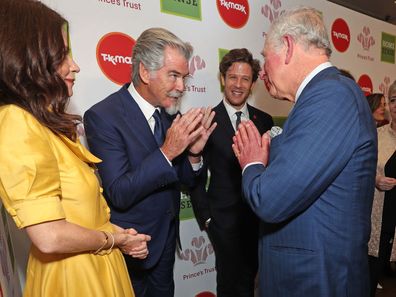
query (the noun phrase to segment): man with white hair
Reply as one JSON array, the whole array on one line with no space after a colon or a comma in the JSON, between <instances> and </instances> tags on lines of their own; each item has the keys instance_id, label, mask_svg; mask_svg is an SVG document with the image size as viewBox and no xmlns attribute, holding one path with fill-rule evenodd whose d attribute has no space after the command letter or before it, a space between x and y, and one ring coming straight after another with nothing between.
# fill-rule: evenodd
<instances>
[{"instance_id":1,"label":"man with white hair","mask_svg":"<svg viewBox=\"0 0 396 297\"><path fill-rule=\"evenodd\" d=\"M243 170L242 185L245 199L261 221L260 234L259 292L261 297L297 297L301 296L330 297L366 297L369 293L367 250L370 228L370 216L375 179L377 146L376 131L369 108L361 90L356 83L342 75L329 61L331 51L328 36L320 13L313 8L299 8L282 14L271 26L267 34L262 54L264 58L264 76L269 93L277 99L288 100L295 104L284 125L282 133L271 140L268 134L261 137L251 121L242 123L234 138L233 149Z\"/></svg>"}]
</instances>

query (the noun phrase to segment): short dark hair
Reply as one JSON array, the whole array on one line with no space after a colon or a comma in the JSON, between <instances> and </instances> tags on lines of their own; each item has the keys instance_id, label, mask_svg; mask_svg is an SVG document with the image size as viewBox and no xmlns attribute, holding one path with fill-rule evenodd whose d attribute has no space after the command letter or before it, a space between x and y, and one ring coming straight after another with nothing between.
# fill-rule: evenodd
<instances>
[{"instance_id":1,"label":"short dark hair","mask_svg":"<svg viewBox=\"0 0 396 297\"><path fill-rule=\"evenodd\" d=\"M259 60L257 59L253 59L253 57L251 53L245 48L241 48L239 49L233 49L228 52L222 59L220 63L219 68L221 75L225 78L227 70L230 68L233 63L238 62L246 63L250 65L252 70L252 76L253 82L255 82L261 69Z\"/></svg>"},{"instance_id":2,"label":"short dark hair","mask_svg":"<svg viewBox=\"0 0 396 297\"><path fill-rule=\"evenodd\" d=\"M8 0L2 2L0 6L0 105L14 104L28 111L42 124L50 129L56 134L65 136L73 140L77 137L76 125L81 120L81 116L65 113L69 100L68 89L62 77L58 74L58 70L69 53L69 48L65 46L62 31L66 33L68 29L66 20L56 12L39 1L29 0Z\"/></svg>"},{"instance_id":3,"label":"short dark hair","mask_svg":"<svg viewBox=\"0 0 396 297\"><path fill-rule=\"evenodd\" d=\"M380 93L372 93L374 94L367 95L366 98L370 107L370 109L372 113L380 106L381 100L384 96L384 94Z\"/></svg>"}]
</instances>

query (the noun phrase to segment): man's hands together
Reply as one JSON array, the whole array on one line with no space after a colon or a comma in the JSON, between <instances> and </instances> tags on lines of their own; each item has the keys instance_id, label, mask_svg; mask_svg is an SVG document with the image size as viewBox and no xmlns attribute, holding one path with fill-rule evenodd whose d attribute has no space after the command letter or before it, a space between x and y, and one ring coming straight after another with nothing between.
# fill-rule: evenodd
<instances>
[{"instance_id":1,"label":"man's hands together","mask_svg":"<svg viewBox=\"0 0 396 297\"><path fill-rule=\"evenodd\" d=\"M192 154L199 154L203 149L209 137L215 128L217 124L212 122L213 118L215 114L211 107L205 108L193 108L182 115L177 115L171 126L167 131L165 140L161 149L167 158L171 161L182 153L188 148Z\"/></svg>"},{"instance_id":2,"label":"man's hands together","mask_svg":"<svg viewBox=\"0 0 396 297\"><path fill-rule=\"evenodd\" d=\"M270 142L271 140L268 132L264 133L262 137L253 122L249 120L250 121L245 121L240 124L233 138L233 142L234 142L232 146L234 153L237 158L242 169L244 169L247 164L256 162L257 163L261 163L265 166L269 165L268 164L270 149Z\"/></svg>"}]
</instances>

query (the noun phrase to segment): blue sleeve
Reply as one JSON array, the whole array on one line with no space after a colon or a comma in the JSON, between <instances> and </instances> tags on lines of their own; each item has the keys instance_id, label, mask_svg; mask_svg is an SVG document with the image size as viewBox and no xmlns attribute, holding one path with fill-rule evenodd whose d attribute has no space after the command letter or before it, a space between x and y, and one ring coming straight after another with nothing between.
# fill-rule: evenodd
<instances>
[{"instance_id":1,"label":"blue sleeve","mask_svg":"<svg viewBox=\"0 0 396 297\"><path fill-rule=\"evenodd\" d=\"M98 168L107 199L109 199L113 206L119 209L127 209L145 198L152 193L165 188L170 184L178 182L178 175L175 167L170 166L168 162L158 148L143 158L139 158L139 144L136 144L136 158L132 161L129 157L127 152L128 146L132 143L127 143L115 126L91 109L84 114L84 123L88 144L92 153L102 159L102 163L98 164Z\"/></svg>"},{"instance_id":2,"label":"blue sleeve","mask_svg":"<svg viewBox=\"0 0 396 297\"><path fill-rule=\"evenodd\" d=\"M359 133L359 123L358 110L353 93L348 88L325 79L304 93L304 98L299 99L289 117L282 134L272 141L270 162L267 168L259 165L251 166L246 169L243 176L243 189L244 195L251 207L261 220L272 223L282 222L307 209L329 186L346 165L352 156Z\"/></svg>"}]
</instances>

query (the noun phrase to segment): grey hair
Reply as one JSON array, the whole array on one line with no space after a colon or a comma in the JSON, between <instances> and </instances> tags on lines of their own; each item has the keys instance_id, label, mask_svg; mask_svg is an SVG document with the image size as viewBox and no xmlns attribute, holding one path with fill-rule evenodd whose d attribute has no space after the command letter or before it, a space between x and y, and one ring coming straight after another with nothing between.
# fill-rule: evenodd
<instances>
[{"instance_id":1,"label":"grey hair","mask_svg":"<svg viewBox=\"0 0 396 297\"><path fill-rule=\"evenodd\" d=\"M150 72L155 71L163 67L164 59L164 51L166 47L177 48L186 59L188 61L192 55L193 47L188 42L184 42L171 32L163 28L151 28L146 30L139 36L133 49L132 58L132 65L133 69L132 74L132 80L135 85L140 84L139 66L141 62Z\"/></svg>"},{"instance_id":2,"label":"grey hair","mask_svg":"<svg viewBox=\"0 0 396 297\"><path fill-rule=\"evenodd\" d=\"M287 35L291 36L295 41L303 45L307 49L312 46L317 48L324 49L327 56L330 57L332 52L328 35L323 20L321 13L316 9L308 7L300 7L295 9L287 11L280 15L272 24L266 38L266 44L270 44L277 52L282 47L283 43L282 38Z\"/></svg>"},{"instance_id":3,"label":"grey hair","mask_svg":"<svg viewBox=\"0 0 396 297\"><path fill-rule=\"evenodd\" d=\"M388 97L389 99L393 96L391 95L395 96L396 94L396 79L390 86L388 90Z\"/></svg>"}]
</instances>

